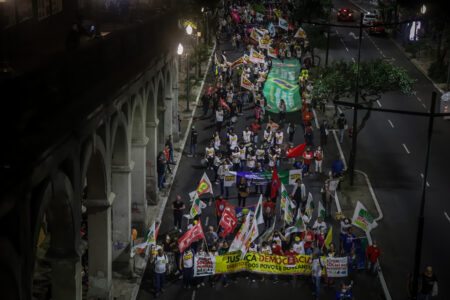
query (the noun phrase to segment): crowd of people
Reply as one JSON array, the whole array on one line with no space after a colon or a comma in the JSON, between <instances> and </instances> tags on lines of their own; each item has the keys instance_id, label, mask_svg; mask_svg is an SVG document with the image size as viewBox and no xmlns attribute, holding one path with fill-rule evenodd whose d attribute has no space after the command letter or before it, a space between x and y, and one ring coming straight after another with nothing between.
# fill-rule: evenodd
<instances>
[{"instance_id":1,"label":"crowd of people","mask_svg":"<svg viewBox=\"0 0 450 300\"><path fill-rule=\"evenodd\" d=\"M195 125L191 127L188 156L198 159L219 189L214 194L214 213L216 217L216 226L208 225L204 239L193 243L181 253L176 240L181 234L203 220L200 214L188 222L188 226L183 226L189 204L178 194L172 204L174 230L157 245L152 260L155 275L154 282L156 297L162 292L168 265L172 262L174 272L182 278L184 289L199 288L203 286L221 284L226 287L242 274L225 274L201 277L194 277L194 257L206 253L216 256L228 253L236 232L247 218L253 218L255 213L246 201L263 194L264 233L249 245L248 251L283 256L312 255L311 275L312 293L318 300L323 286L336 289L336 299L352 299L352 282L338 281L323 275L323 257L348 257L348 277L352 278L353 271L360 268L358 258L362 256L364 267L372 274L377 274L377 264L381 251L375 240L366 248L361 239L355 235L352 221L348 218L338 219L339 238L329 242L325 241L327 234L332 227L332 206L334 194L344 171L343 162L338 158L329 160L329 164L324 164L326 154L327 137L331 128L326 119L314 127L315 117L312 111L312 92L315 86L304 71L298 80L302 102L301 112L288 113L285 101L280 98L276 113L271 113L263 93L264 82L274 63L282 62L286 59L299 59L303 70L308 70L310 63L308 59L309 44L306 36L299 38L294 31L274 27L275 34L268 31L276 57L269 55L267 48L263 48L250 36L253 28L270 28L271 23L277 22L277 14L288 15L289 4L273 3L266 7L273 13L267 15L258 14L247 4L228 1L222 11L218 31L218 44L230 43L233 49L229 52L217 50L214 68L213 83L206 88L202 96L203 120L211 120L216 126L203 152L198 148L199 134ZM305 225L292 233L285 231L291 225L280 221L278 208L280 195L277 189L274 194L272 181L268 181L263 184L253 184L244 176L238 176L233 188L225 185L225 177L231 172L271 172L282 167L301 170L301 176L290 189L289 196L295 203L295 221ZM323 186L319 200L326 209L326 216L314 215L308 209L308 193L306 179L320 181ZM174 163L172 142L170 136L163 151L158 157L158 188L163 189L166 172L171 173L170 164ZM233 233L225 235L219 225L224 212L228 207L239 212L238 225ZM237 66L228 61L234 53L241 51L242 57L250 57L253 50L263 54L264 62L256 63L243 59ZM342 113L336 121L340 144L348 127L346 118ZM300 156L292 158L287 155L299 139L306 145ZM267 280L269 275L243 274L251 282ZM270 274L271 281L276 284L280 278ZM251 84L251 90L241 83L247 79ZM245 111L254 111L249 117ZM297 276L287 278L296 280ZM316 140L315 133L321 138Z\"/></svg>"}]
</instances>

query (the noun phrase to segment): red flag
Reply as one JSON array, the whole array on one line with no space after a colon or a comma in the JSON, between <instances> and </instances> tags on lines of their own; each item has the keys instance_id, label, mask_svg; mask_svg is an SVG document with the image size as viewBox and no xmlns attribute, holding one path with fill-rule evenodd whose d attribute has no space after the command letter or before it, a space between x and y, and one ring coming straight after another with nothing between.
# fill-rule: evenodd
<instances>
[{"instance_id":1,"label":"red flag","mask_svg":"<svg viewBox=\"0 0 450 300\"><path fill-rule=\"evenodd\" d=\"M288 158L292 158L297 157L302 155L306 147L306 142L288 150L287 152L287 156Z\"/></svg>"},{"instance_id":2,"label":"red flag","mask_svg":"<svg viewBox=\"0 0 450 300\"><path fill-rule=\"evenodd\" d=\"M280 179L279 178L278 173L276 168L275 167L272 173L271 191L271 198L275 198L279 189L281 185Z\"/></svg>"},{"instance_id":3,"label":"red flag","mask_svg":"<svg viewBox=\"0 0 450 300\"><path fill-rule=\"evenodd\" d=\"M224 237L231 233L235 228L237 224L237 219L235 215L234 209L230 207L226 207L223 213L220 221L219 224L223 229L223 230L220 235L222 236L220 237Z\"/></svg>"},{"instance_id":4,"label":"red flag","mask_svg":"<svg viewBox=\"0 0 450 300\"><path fill-rule=\"evenodd\" d=\"M205 238L203 230L200 222L199 222L189 230L181 237L178 240L178 245L180 253L183 253L186 248L187 248L194 242Z\"/></svg>"},{"instance_id":5,"label":"red flag","mask_svg":"<svg viewBox=\"0 0 450 300\"><path fill-rule=\"evenodd\" d=\"M223 98L220 98L220 105L224 108L229 111L231 111L230 107L228 105L224 100Z\"/></svg>"}]
</instances>

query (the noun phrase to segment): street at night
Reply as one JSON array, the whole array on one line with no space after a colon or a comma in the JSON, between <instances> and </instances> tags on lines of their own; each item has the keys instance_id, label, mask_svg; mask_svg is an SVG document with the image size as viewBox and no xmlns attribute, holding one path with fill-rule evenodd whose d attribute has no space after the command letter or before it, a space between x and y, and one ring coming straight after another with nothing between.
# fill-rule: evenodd
<instances>
[{"instance_id":1,"label":"street at night","mask_svg":"<svg viewBox=\"0 0 450 300\"><path fill-rule=\"evenodd\" d=\"M286 0L264 1L221 0L65 1L0 1L0 84L3 96L0 216L0 259L1 299L38 300L250 299L417 300L450 299L450 242L449 161L450 111L450 5L444 0Z\"/></svg>"}]
</instances>

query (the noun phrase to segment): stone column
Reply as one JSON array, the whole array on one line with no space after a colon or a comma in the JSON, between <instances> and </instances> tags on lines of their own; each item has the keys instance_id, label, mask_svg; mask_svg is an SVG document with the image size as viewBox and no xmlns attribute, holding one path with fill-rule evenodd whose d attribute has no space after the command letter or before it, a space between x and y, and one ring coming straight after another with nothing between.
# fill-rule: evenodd
<instances>
[{"instance_id":1,"label":"stone column","mask_svg":"<svg viewBox=\"0 0 450 300\"><path fill-rule=\"evenodd\" d=\"M111 206L116 195L112 192L107 199L88 199L87 202L89 244L88 248L89 262L89 288L88 297L104 299L111 299L112 275L112 250L111 211Z\"/></svg>"},{"instance_id":2,"label":"stone column","mask_svg":"<svg viewBox=\"0 0 450 300\"><path fill-rule=\"evenodd\" d=\"M147 203L150 205L155 205L158 203L157 190L157 172L156 168L157 148L157 135L158 121L154 122L146 122L146 134L149 140L146 149L147 149L146 156L146 187Z\"/></svg>"},{"instance_id":3,"label":"stone column","mask_svg":"<svg viewBox=\"0 0 450 300\"><path fill-rule=\"evenodd\" d=\"M165 144L165 140L169 137L167 136L172 135L173 131L172 113L173 107L173 98L171 97L166 97L165 100L165 109L166 107L164 114L165 114L164 119L165 124L164 125L164 142Z\"/></svg>"},{"instance_id":4,"label":"stone column","mask_svg":"<svg viewBox=\"0 0 450 300\"><path fill-rule=\"evenodd\" d=\"M67 258L51 259L52 272L52 299L59 300L82 300L82 281L81 272L82 270L80 257L76 256L76 257Z\"/></svg>"},{"instance_id":5,"label":"stone column","mask_svg":"<svg viewBox=\"0 0 450 300\"><path fill-rule=\"evenodd\" d=\"M147 211L146 186L146 148L148 144L149 138L145 136L145 139L133 141L131 149L131 156L134 162L134 167L132 173L132 186L131 197L132 221L134 225L140 230L147 227L145 223L146 219Z\"/></svg>"},{"instance_id":6,"label":"stone column","mask_svg":"<svg viewBox=\"0 0 450 300\"><path fill-rule=\"evenodd\" d=\"M172 134L174 143L178 143L180 141L181 133L181 128L179 128L178 123L178 112L179 114L178 105L178 93L179 95L178 83L173 89L172 108L172 129L173 127Z\"/></svg>"},{"instance_id":7,"label":"stone column","mask_svg":"<svg viewBox=\"0 0 450 300\"><path fill-rule=\"evenodd\" d=\"M112 210L113 213L112 218L112 227L113 245L112 258L114 262L129 263L130 254L131 232L131 172L134 166L133 162L128 166L112 166L111 187L116 196Z\"/></svg>"},{"instance_id":8,"label":"stone column","mask_svg":"<svg viewBox=\"0 0 450 300\"><path fill-rule=\"evenodd\" d=\"M164 149L165 137L165 129L166 123L165 119L167 110L165 104L165 100L164 102L164 106L159 106L157 107L158 115L158 121L157 140L157 150L158 152L163 150Z\"/></svg>"}]
</instances>

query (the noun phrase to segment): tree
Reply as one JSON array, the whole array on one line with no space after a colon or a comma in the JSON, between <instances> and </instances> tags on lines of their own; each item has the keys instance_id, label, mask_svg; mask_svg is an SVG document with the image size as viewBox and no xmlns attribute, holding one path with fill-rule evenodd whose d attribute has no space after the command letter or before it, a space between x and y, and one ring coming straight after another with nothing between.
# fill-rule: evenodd
<instances>
[{"instance_id":1,"label":"tree","mask_svg":"<svg viewBox=\"0 0 450 300\"><path fill-rule=\"evenodd\" d=\"M371 108L375 102L381 98L384 93L397 90L407 94L411 94L414 80L410 77L405 69L393 65L385 60L374 60L360 63L359 80L359 88L355 86L357 71L357 64L352 62L346 62L342 61L334 62L328 67L319 68L315 73L315 81L313 92L313 97L317 99L336 100L343 98L347 98L355 92L355 88L357 88L360 99L362 99L359 104ZM365 126L371 115L371 110L367 110L361 122L356 129L353 130L353 134L358 134Z\"/></svg>"},{"instance_id":2,"label":"tree","mask_svg":"<svg viewBox=\"0 0 450 300\"><path fill-rule=\"evenodd\" d=\"M309 22L313 20L328 20L329 15L331 11L330 9L332 6L332 0L295 0L295 6L293 14L294 19L301 22L303 21L307 21Z\"/></svg>"}]
</instances>

